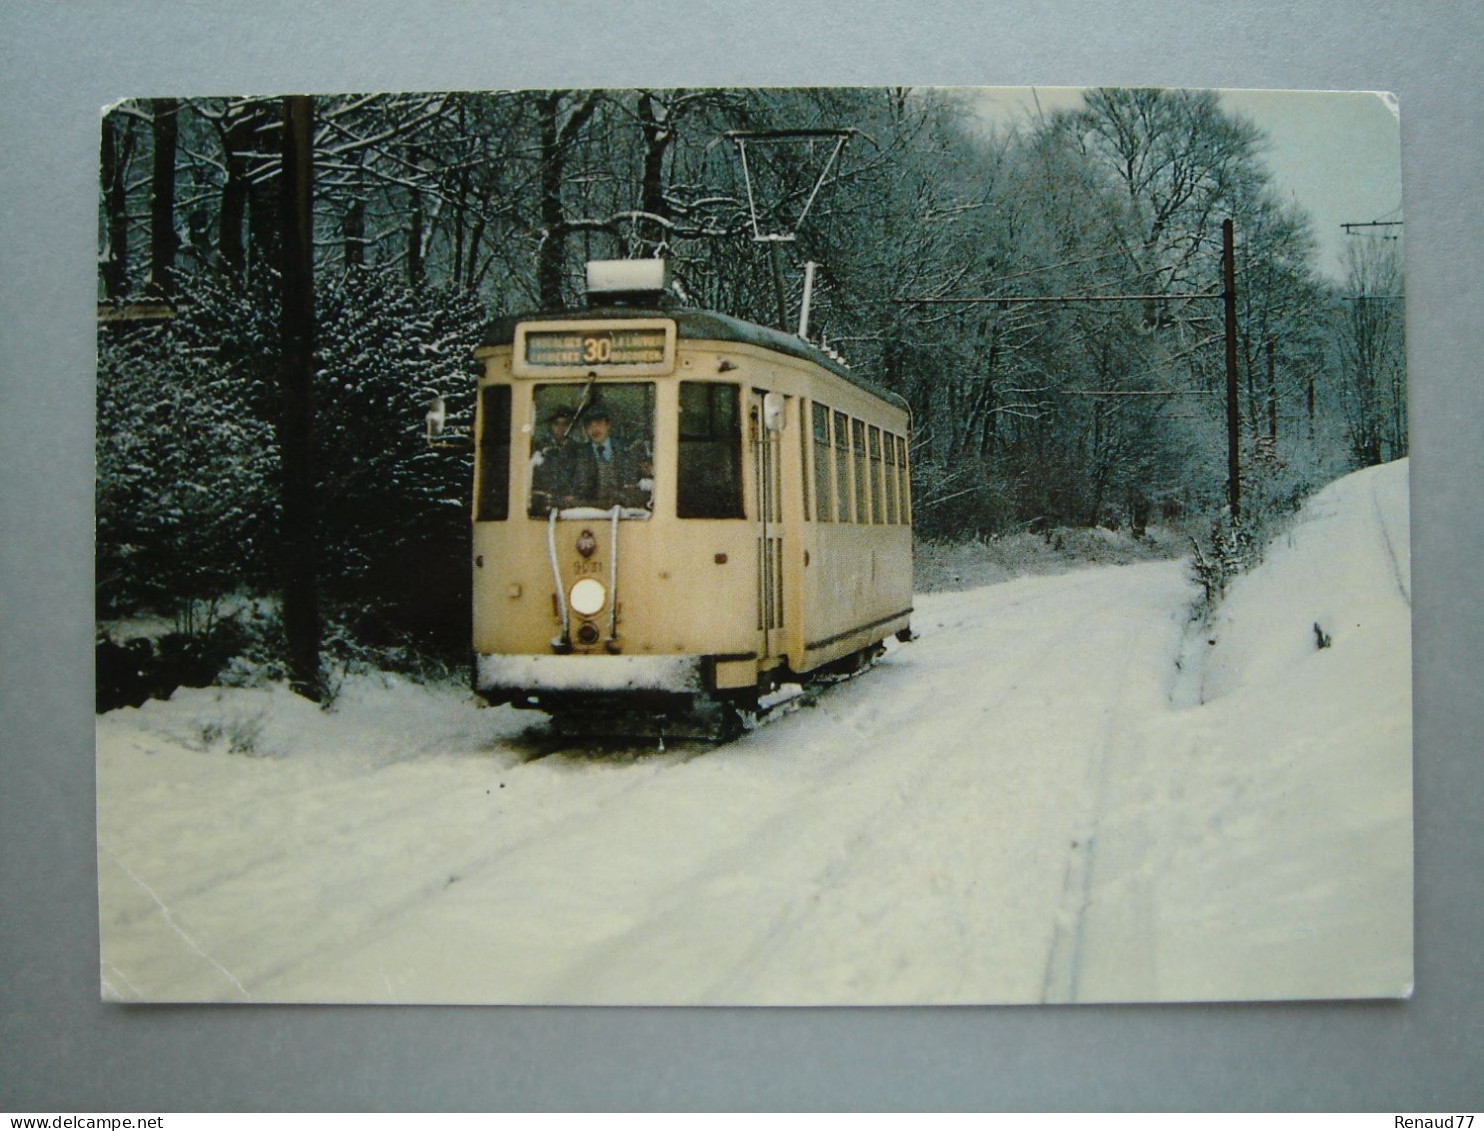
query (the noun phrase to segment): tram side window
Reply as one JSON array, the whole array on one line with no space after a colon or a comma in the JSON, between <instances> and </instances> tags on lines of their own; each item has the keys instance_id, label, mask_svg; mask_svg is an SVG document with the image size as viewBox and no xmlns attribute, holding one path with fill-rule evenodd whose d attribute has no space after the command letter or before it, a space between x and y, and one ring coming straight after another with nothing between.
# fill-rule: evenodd
<instances>
[{"instance_id":1,"label":"tram side window","mask_svg":"<svg viewBox=\"0 0 1484 1131\"><path fill-rule=\"evenodd\" d=\"M481 521L502 521L508 518L509 475L511 432L511 388L507 385L487 385L481 390L479 449L478 495L476 502L476 520Z\"/></svg>"},{"instance_id":2,"label":"tram side window","mask_svg":"<svg viewBox=\"0 0 1484 1131\"><path fill-rule=\"evenodd\" d=\"M807 522L812 519L811 500L812 483L809 474L810 434L803 412L803 406L809 402L800 400L800 420L805 423L799 428L800 442L800 482L803 520Z\"/></svg>"},{"instance_id":3,"label":"tram side window","mask_svg":"<svg viewBox=\"0 0 1484 1131\"><path fill-rule=\"evenodd\" d=\"M839 412L833 412L833 460L836 478L835 483L836 521L844 523L851 521L851 496L849 438L849 418Z\"/></svg>"},{"instance_id":4,"label":"tram side window","mask_svg":"<svg viewBox=\"0 0 1484 1131\"><path fill-rule=\"evenodd\" d=\"M856 521L868 525L871 521L871 498L865 442L865 423L858 420L852 420L852 439L855 463L856 507Z\"/></svg>"},{"instance_id":5,"label":"tram side window","mask_svg":"<svg viewBox=\"0 0 1484 1131\"><path fill-rule=\"evenodd\" d=\"M910 488L910 477L908 463L908 450L906 438L896 437L898 482L900 498L899 503L900 521L904 524L911 524Z\"/></svg>"},{"instance_id":6,"label":"tram side window","mask_svg":"<svg viewBox=\"0 0 1484 1131\"><path fill-rule=\"evenodd\" d=\"M677 518L744 518L741 469L740 386L733 384L710 382L681 382L679 394L679 442L677 464Z\"/></svg>"},{"instance_id":7,"label":"tram side window","mask_svg":"<svg viewBox=\"0 0 1484 1131\"><path fill-rule=\"evenodd\" d=\"M889 522L888 503L884 488L881 447L882 437L881 430L875 426L870 426L868 433L868 449L871 489L875 497L875 522L883 524Z\"/></svg>"},{"instance_id":8,"label":"tram side window","mask_svg":"<svg viewBox=\"0 0 1484 1131\"><path fill-rule=\"evenodd\" d=\"M815 402L812 406L812 428L813 440L815 512L819 522L834 522L834 511L831 498L830 445L828 424L829 408Z\"/></svg>"},{"instance_id":9,"label":"tram side window","mask_svg":"<svg viewBox=\"0 0 1484 1131\"><path fill-rule=\"evenodd\" d=\"M899 482L897 475L896 450L896 437L890 433L884 433L882 438L884 443L884 476L886 511L886 523L895 525L900 522Z\"/></svg>"}]
</instances>

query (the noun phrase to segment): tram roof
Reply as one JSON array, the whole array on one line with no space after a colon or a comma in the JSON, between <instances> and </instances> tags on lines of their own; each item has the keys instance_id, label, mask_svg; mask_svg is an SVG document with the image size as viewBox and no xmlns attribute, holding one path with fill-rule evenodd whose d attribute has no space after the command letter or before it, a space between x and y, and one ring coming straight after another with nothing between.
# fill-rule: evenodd
<instances>
[{"instance_id":1,"label":"tram roof","mask_svg":"<svg viewBox=\"0 0 1484 1131\"><path fill-rule=\"evenodd\" d=\"M529 321L580 321L629 318L665 318L675 321L679 339L728 341L760 347L814 363L856 386L882 399L901 400L897 395L858 374L814 345L792 334L717 312L687 308L635 307L614 305L549 312L536 312L499 317L489 324L481 341L482 347L512 345L517 325Z\"/></svg>"}]
</instances>

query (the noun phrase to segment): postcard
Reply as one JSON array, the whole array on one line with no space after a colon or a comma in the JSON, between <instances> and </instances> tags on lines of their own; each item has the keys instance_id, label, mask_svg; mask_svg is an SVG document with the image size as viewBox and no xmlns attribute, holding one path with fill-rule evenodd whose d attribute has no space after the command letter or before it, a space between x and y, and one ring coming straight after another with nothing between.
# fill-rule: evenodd
<instances>
[{"instance_id":1,"label":"postcard","mask_svg":"<svg viewBox=\"0 0 1484 1131\"><path fill-rule=\"evenodd\" d=\"M816 1006L1407 998L1412 991L1412 751L1407 398L1398 109L1387 94L1170 88L823 88L554 90L126 99L101 116L97 376L97 784L101 994L108 1001Z\"/></svg>"}]
</instances>

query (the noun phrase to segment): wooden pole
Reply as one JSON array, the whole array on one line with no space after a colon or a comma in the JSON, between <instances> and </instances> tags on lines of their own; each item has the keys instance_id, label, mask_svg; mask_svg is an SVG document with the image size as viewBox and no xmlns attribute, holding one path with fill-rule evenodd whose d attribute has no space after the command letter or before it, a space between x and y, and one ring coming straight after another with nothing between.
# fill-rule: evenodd
<instances>
[{"instance_id":1,"label":"wooden pole","mask_svg":"<svg viewBox=\"0 0 1484 1131\"><path fill-rule=\"evenodd\" d=\"M281 533L283 612L291 689L311 700L321 701L324 693L319 670L319 622L317 606L316 511L314 498L312 377L315 336L313 273L313 99L307 95L284 98L280 217L282 228L280 413L277 432L282 470L282 518Z\"/></svg>"}]
</instances>

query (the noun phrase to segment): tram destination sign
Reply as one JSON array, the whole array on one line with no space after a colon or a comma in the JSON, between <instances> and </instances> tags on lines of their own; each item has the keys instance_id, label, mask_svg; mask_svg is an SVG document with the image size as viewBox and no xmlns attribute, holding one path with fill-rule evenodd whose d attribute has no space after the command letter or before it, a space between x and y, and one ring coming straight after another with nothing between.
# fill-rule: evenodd
<instances>
[{"instance_id":1,"label":"tram destination sign","mask_svg":"<svg viewBox=\"0 0 1484 1131\"><path fill-rule=\"evenodd\" d=\"M657 374L669 371L674 366L675 324L668 320L648 320L643 322L574 324L531 323L517 328L514 371L518 374L581 375L610 367L621 368L627 373Z\"/></svg>"},{"instance_id":2,"label":"tram destination sign","mask_svg":"<svg viewBox=\"0 0 1484 1131\"><path fill-rule=\"evenodd\" d=\"M642 364L662 362L665 356L665 335L662 329L642 329L638 330L581 330L569 332L550 331L526 335L526 359L529 364L562 366L610 364L621 365Z\"/></svg>"}]
</instances>

